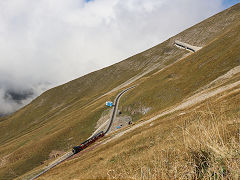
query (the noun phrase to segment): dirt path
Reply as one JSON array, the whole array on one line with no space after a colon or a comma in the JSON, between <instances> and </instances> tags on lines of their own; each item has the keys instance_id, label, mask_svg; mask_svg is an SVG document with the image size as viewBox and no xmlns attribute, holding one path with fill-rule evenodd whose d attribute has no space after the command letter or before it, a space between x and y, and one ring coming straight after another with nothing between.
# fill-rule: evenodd
<instances>
[{"instance_id":1,"label":"dirt path","mask_svg":"<svg viewBox=\"0 0 240 180\"><path fill-rule=\"evenodd\" d=\"M104 96L109 94L122 88L127 86L136 81L139 79L152 71L153 71L158 68L162 65L162 63L151 67L147 70L146 71L131 78L127 81L120 85L110 91L99 97L96 99L99 99ZM183 56L173 63L171 63L171 64L164 67L155 73L154 74L158 73L171 66L182 60L188 56L192 54L190 53L184 55ZM95 134L101 130L105 130L107 126L107 124L109 121L109 119L107 120L99 127L94 131L90 137L91 137Z\"/></svg>"},{"instance_id":2,"label":"dirt path","mask_svg":"<svg viewBox=\"0 0 240 180\"><path fill-rule=\"evenodd\" d=\"M210 89L201 92L185 100L185 101L178 105L155 116L148 120L138 124L124 131L117 134L112 138L104 142L103 144L105 144L113 140L118 138L127 133L132 131L137 128L145 125L166 115L174 112L180 110L190 107L197 104L201 102L218 94L231 89L235 87L240 86L240 81L237 81L237 82L220 87L216 89L208 90ZM240 87L239 88L240 90Z\"/></svg>"}]
</instances>

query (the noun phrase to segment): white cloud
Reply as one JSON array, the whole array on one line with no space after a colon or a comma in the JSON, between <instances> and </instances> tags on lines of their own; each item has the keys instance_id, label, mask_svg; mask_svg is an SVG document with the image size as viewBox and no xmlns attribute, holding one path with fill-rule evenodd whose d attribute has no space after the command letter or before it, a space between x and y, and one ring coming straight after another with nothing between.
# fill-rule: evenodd
<instances>
[{"instance_id":1,"label":"white cloud","mask_svg":"<svg viewBox=\"0 0 240 180\"><path fill-rule=\"evenodd\" d=\"M0 89L7 89L7 84L31 88L39 83L51 82L52 86L60 84L102 67L112 64L157 44L186 28L222 10L223 9L221 0L183 0L174 0L170 1L164 0L95 0L87 3L83 0L0 0L0 7Z\"/></svg>"}]
</instances>

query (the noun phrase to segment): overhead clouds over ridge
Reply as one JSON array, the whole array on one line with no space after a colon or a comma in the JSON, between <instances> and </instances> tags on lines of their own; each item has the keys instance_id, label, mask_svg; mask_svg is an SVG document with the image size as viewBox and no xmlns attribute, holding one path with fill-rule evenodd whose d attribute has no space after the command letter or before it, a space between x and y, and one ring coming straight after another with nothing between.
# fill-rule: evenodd
<instances>
[{"instance_id":1,"label":"overhead clouds over ridge","mask_svg":"<svg viewBox=\"0 0 240 180\"><path fill-rule=\"evenodd\" d=\"M221 0L195 0L194 2L190 0L120 0L94 0L87 2L84 0L45 0L38 1L30 0L2 0L0 4L0 114L12 112L48 88L68 81L105 66L112 64L157 44L190 26L224 9ZM17 102L10 98L6 95L9 91L21 94L21 92L31 92L32 95L26 96L26 101Z\"/></svg>"}]
</instances>

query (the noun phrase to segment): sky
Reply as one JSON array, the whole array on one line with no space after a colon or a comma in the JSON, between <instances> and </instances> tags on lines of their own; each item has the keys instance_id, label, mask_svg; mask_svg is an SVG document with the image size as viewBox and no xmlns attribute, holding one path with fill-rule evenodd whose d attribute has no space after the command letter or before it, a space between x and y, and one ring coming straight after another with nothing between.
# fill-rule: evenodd
<instances>
[{"instance_id":1,"label":"sky","mask_svg":"<svg viewBox=\"0 0 240 180\"><path fill-rule=\"evenodd\" d=\"M15 111L48 89L64 83L101 68L108 66L160 43L187 28L217 13L238 2L234 0L193 0L94 0L0 0L0 115L10 113Z\"/></svg>"},{"instance_id":2,"label":"sky","mask_svg":"<svg viewBox=\"0 0 240 180\"><path fill-rule=\"evenodd\" d=\"M231 6L236 4L240 2L240 0L224 0L223 3L223 7L226 8L231 7Z\"/></svg>"}]
</instances>

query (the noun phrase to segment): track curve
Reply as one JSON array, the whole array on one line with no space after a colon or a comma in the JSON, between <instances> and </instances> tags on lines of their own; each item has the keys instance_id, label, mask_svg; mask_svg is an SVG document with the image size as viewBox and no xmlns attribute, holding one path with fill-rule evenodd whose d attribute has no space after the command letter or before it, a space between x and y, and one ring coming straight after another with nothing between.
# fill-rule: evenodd
<instances>
[{"instance_id":1,"label":"track curve","mask_svg":"<svg viewBox=\"0 0 240 180\"><path fill-rule=\"evenodd\" d=\"M109 131L116 116L118 105L120 99L122 95L128 91L129 90L135 87L136 86L132 86L124 90L118 94L114 101L114 108L112 112L111 119L108 127L106 131L105 132L106 135Z\"/></svg>"},{"instance_id":2,"label":"track curve","mask_svg":"<svg viewBox=\"0 0 240 180\"><path fill-rule=\"evenodd\" d=\"M129 90L135 87L135 86L136 85L132 86L124 90L118 94L114 101L114 106L112 107L114 107L112 112L111 119L109 123L109 125L107 129L104 133L104 134L108 133L116 116L116 115L119 101L121 97L121 96ZM37 178L48 171L52 168L56 166L65 160L73 156L74 154L71 152L69 152L67 153L51 164L49 165L42 171L30 179L31 180L33 180Z\"/></svg>"}]
</instances>

